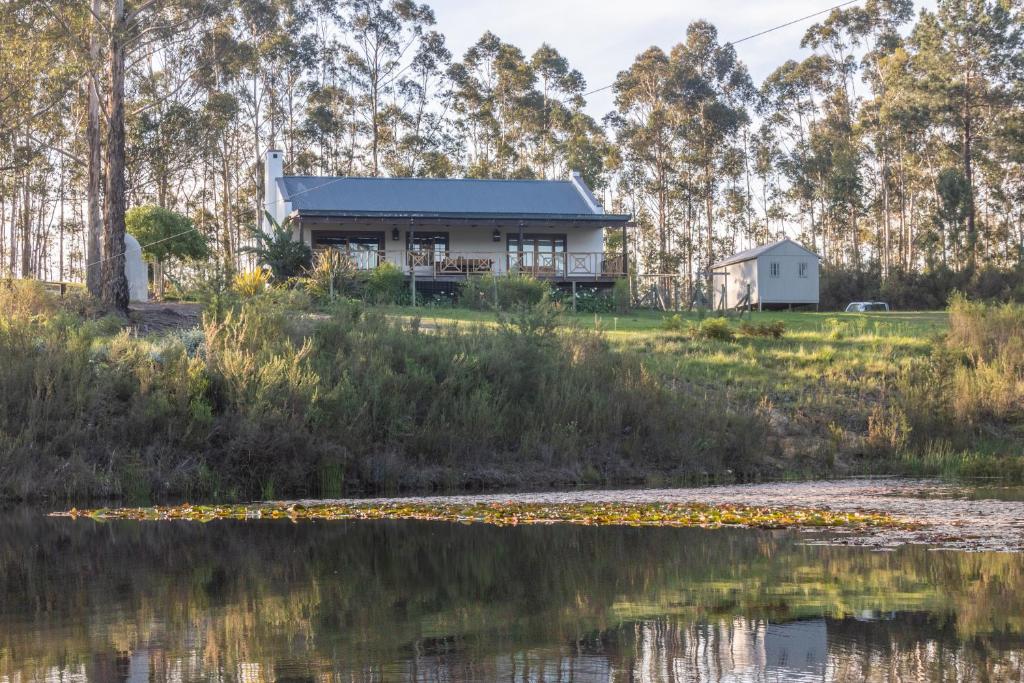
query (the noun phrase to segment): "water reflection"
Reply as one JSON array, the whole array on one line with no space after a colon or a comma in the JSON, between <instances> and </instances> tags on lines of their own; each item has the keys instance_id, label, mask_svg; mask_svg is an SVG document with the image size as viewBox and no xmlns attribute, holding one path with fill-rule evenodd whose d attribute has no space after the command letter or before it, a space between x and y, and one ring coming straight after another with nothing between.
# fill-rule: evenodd
<instances>
[{"instance_id":1,"label":"water reflection","mask_svg":"<svg viewBox=\"0 0 1024 683\"><path fill-rule=\"evenodd\" d=\"M915 546L884 553L852 548L801 545L801 536L783 532L569 527L498 528L412 522L299 524L275 523L154 524L71 522L22 511L0 521L0 682L59 681L577 681L1024 680L1024 555L938 552Z\"/></svg>"}]
</instances>

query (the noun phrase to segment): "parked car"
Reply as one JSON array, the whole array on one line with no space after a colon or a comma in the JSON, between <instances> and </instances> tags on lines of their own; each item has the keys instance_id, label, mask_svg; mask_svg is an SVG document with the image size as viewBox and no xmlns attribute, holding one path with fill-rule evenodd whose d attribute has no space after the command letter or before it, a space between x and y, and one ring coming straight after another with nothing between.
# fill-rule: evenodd
<instances>
[{"instance_id":1,"label":"parked car","mask_svg":"<svg viewBox=\"0 0 1024 683\"><path fill-rule=\"evenodd\" d=\"M888 304L884 302L872 301L868 301L864 302L852 302L846 307L845 312L886 312L890 310L890 308Z\"/></svg>"}]
</instances>

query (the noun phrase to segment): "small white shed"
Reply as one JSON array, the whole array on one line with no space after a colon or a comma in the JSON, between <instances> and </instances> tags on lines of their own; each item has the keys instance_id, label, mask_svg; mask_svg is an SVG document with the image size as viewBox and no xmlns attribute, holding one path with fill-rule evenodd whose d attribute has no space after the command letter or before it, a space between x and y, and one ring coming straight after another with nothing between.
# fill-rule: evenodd
<instances>
[{"instance_id":1,"label":"small white shed","mask_svg":"<svg viewBox=\"0 0 1024 683\"><path fill-rule=\"evenodd\" d=\"M713 303L715 308L732 308L745 306L749 286L750 305L759 309L768 308L779 308L792 305L819 304L819 256L793 240L786 239L735 254L712 265L713 277Z\"/></svg>"}]
</instances>

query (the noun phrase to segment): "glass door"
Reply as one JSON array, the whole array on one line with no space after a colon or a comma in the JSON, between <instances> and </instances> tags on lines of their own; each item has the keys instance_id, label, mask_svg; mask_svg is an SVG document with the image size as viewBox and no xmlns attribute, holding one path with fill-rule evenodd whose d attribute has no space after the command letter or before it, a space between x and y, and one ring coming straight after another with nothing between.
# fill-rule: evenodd
<instances>
[{"instance_id":1,"label":"glass door","mask_svg":"<svg viewBox=\"0 0 1024 683\"><path fill-rule=\"evenodd\" d=\"M560 277L565 275L565 269L566 235L527 234L523 236L522 250L520 255L519 239L517 234L510 234L508 238L508 250L512 271L517 264L520 270L541 277Z\"/></svg>"},{"instance_id":2,"label":"glass door","mask_svg":"<svg viewBox=\"0 0 1024 683\"><path fill-rule=\"evenodd\" d=\"M449 249L449 234L445 232L423 232L417 231L411 235L407 232L407 250L409 254L408 259L410 266L431 266L439 262L443 261Z\"/></svg>"}]
</instances>

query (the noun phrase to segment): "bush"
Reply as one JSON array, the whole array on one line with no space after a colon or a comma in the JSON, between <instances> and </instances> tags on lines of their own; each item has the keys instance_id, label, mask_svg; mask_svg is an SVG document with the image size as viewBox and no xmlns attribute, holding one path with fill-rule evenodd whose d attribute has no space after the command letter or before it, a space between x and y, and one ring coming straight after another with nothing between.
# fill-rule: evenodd
<instances>
[{"instance_id":1,"label":"bush","mask_svg":"<svg viewBox=\"0 0 1024 683\"><path fill-rule=\"evenodd\" d=\"M384 262L368 273L362 284L362 298L368 303L380 305L389 305L410 303L411 298L410 291L402 270L393 264Z\"/></svg>"},{"instance_id":2,"label":"bush","mask_svg":"<svg viewBox=\"0 0 1024 683\"><path fill-rule=\"evenodd\" d=\"M703 320L698 326L694 328L694 336L698 339L724 341L732 341L735 336L734 331L725 318L714 317Z\"/></svg>"},{"instance_id":3,"label":"bush","mask_svg":"<svg viewBox=\"0 0 1024 683\"><path fill-rule=\"evenodd\" d=\"M933 310L943 308L955 290L962 292L969 298L978 301L1024 303L1024 266L1003 270L988 266L975 272L963 271L958 272L941 265L922 273L894 269L884 281L875 263L862 270L839 267L824 267L821 272L820 303L821 310L843 310L850 301L873 300L885 301L896 310Z\"/></svg>"},{"instance_id":4,"label":"bush","mask_svg":"<svg viewBox=\"0 0 1024 683\"><path fill-rule=\"evenodd\" d=\"M505 315L498 327L444 328L426 333L342 299L332 304L329 320L297 327L285 308L259 296L223 316L205 315L202 334L151 339L111 334L105 325L65 317L6 316L0 329L0 397L0 497L186 496L190 499L317 495L328 479L333 491L343 482L352 490L450 485L527 484L596 480L630 481L651 473L678 477L720 472L753 473L753 455L762 447L763 429L756 418L732 413L711 394L697 399L668 387L645 368L640 356L613 352L600 333L577 330L562 335L555 326L556 311L550 301Z\"/></svg>"},{"instance_id":5,"label":"bush","mask_svg":"<svg viewBox=\"0 0 1024 683\"><path fill-rule=\"evenodd\" d=\"M739 332L745 336L752 337L765 337L775 339L780 339L784 336L785 330L785 323L781 320L768 323L754 323L746 321L742 322L739 326Z\"/></svg>"},{"instance_id":6,"label":"bush","mask_svg":"<svg viewBox=\"0 0 1024 683\"><path fill-rule=\"evenodd\" d=\"M232 288L235 293L243 297L250 298L258 295L266 291L270 280L270 272L263 270L255 270L253 271L240 273L235 276L232 283Z\"/></svg>"},{"instance_id":7,"label":"bush","mask_svg":"<svg viewBox=\"0 0 1024 683\"><path fill-rule=\"evenodd\" d=\"M609 292L596 287L578 286L576 294L576 311L582 313L614 313L614 303ZM551 299L560 304L567 310L572 310L572 290L564 287L553 291Z\"/></svg>"},{"instance_id":8,"label":"bush","mask_svg":"<svg viewBox=\"0 0 1024 683\"><path fill-rule=\"evenodd\" d=\"M316 300L325 301L341 296L353 296L357 290L357 269L351 258L337 249L325 249L315 252L312 267L306 270L298 282L306 292Z\"/></svg>"},{"instance_id":9,"label":"bush","mask_svg":"<svg viewBox=\"0 0 1024 683\"><path fill-rule=\"evenodd\" d=\"M975 448L981 438L1009 441L1019 452L1021 428L1024 423L1024 306L1016 304L987 304L969 300L956 294L949 303L950 331L944 343L936 348L927 362L910 368L901 374L897 382L896 406L905 414L910 425L910 447L923 453L938 439L944 439L954 451Z\"/></svg>"},{"instance_id":10,"label":"bush","mask_svg":"<svg viewBox=\"0 0 1024 683\"><path fill-rule=\"evenodd\" d=\"M516 307L537 305L546 297L552 297L552 289L548 283L526 275L513 274L505 276L486 275L469 277L460 289L458 300L459 304L466 307L479 310L494 309L507 311Z\"/></svg>"},{"instance_id":11,"label":"bush","mask_svg":"<svg viewBox=\"0 0 1024 683\"><path fill-rule=\"evenodd\" d=\"M661 328L666 331L675 332L685 332L689 333L691 326L680 314L676 313L671 316L662 318L661 323Z\"/></svg>"},{"instance_id":12,"label":"bush","mask_svg":"<svg viewBox=\"0 0 1024 683\"><path fill-rule=\"evenodd\" d=\"M620 314L625 314L629 312L632 306L630 284L628 278L622 278L615 281L613 288L612 297L616 312Z\"/></svg>"},{"instance_id":13,"label":"bush","mask_svg":"<svg viewBox=\"0 0 1024 683\"><path fill-rule=\"evenodd\" d=\"M293 277L298 276L311 265L312 251L306 244L295 240L290 220L283 225L279 224L267 211L265 215L270 225L269 234L259 227L251 228L249 232L254 243L253 246L245 247L242 251L253 254L260 264L269 268L275 280L282 283Z\"/></svg>"}]
</instances>

